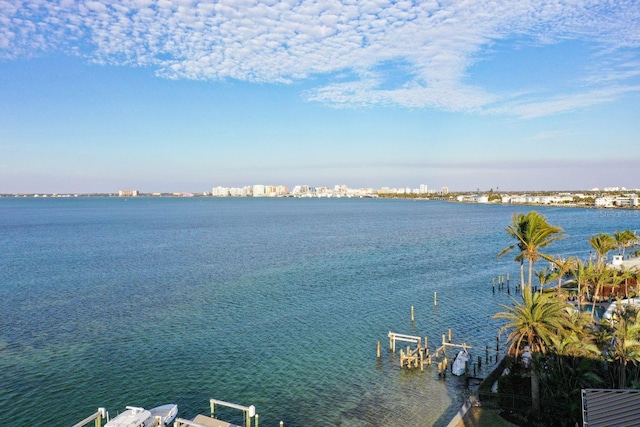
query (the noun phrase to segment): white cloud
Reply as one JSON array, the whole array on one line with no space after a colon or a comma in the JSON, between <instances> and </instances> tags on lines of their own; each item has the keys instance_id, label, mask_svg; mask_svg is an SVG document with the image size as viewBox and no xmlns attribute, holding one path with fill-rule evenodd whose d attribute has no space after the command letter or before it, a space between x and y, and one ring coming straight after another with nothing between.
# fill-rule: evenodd
<instances>
[{"instance_id":1,"label":"white cloud","mask_svg":"<svg viewBox=\"0 0 640 427\"><path fill-rule=\"evenodd\" d=\"M611 100L637 88L624 86L624 81L639 77L637 49L640 45L640 9L635 0L602 1L594 0L528 0L510 2L497 0L428 1L356 0L267 1L247 0L194 1L190 0L123 0L114 4L96 1L46 0L0 0L0 58L9 59L51 50L62 50L83 55L95 62L155 67L158 75L169 78L212 79L216 80L235 79L257 82L295 82L311 77L329 78L329 82L306 92L307 99L344 107L384 103L413 107L427 107L455 111L490 111L532 117L565 111ZM497 41L516 37L549 43L575 39L594 44L609 58L621 48L632 52L626 62L615 62L583 78L584 90L541 100L522 97L515 103L512 96L500 97L470 83L469 67L479 60L481 52ZM398 68L386 73L379 67L388 62L407 64L406 73L396 85ZM330 79L341 72L354 77L349 81Z\"/></svg>"},{"instance_id":2,"label":"white cloud","mask_svg":"<svg viewBox=\"0 0 640 427\"><path fill-rule=\"evenodd\" d=\"M640 85L634 86L613 86L600 89L591 89L583 92L550 96L542 100L537 100L532 98L528 98L523 100L509 101L500 107L488 109L494 113L510 114L526 118L534 118L573 111L612 101L627 94L640 92Z\"/></svg>"}]
</instances>

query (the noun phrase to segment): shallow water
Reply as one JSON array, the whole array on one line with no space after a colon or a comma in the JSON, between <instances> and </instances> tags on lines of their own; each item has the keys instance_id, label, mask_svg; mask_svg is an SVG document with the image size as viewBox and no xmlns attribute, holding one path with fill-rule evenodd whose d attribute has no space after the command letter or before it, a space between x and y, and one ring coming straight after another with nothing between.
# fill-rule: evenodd
<instances>
[{"instance_id":1,"label":"shallow water","mask_svg":"<svg viewBox=\"0 0 640 427\"><path fill-rule=\"evenodd\" d=\"M114 415L128 405L151 407L171 402L178 403L182 418L207 412L209 397L257 408L261 426L276 426L282 420L286 426L445 426L467 396L463 381L451 375L442 381L433 367L421 372L401 371L397 355L388 352L388 331L429 337L432 352L450 327L455 341L493 348L499 324L490 317L511 301L505 292L491 293L491 279L509 272L514 284L519 274L513 253L497 260L496 254L511 242L504 231L514 211L527 212L525 207L362 199L219 199L84 198L78 199L0 199L0 425L71 425L104 406ZM552 224L564 227L570 237L549 248L549 253L589 256L588 236L618 229L640 229L640 218L631 211L609 212L585 209L539 208ZM382 359L376 360L376 342L382 341ZM230 421L241 422L235 413L223 413ZM415 306L415 322L410 322L410 307Z\"/></svg>"}]
</instances>

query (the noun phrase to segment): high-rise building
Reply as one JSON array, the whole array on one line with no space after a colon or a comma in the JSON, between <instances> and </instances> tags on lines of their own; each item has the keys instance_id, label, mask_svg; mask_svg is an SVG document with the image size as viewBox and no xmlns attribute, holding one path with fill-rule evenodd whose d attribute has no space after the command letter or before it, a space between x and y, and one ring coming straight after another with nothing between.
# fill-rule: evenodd
<instances>
[{"instance_id":1,"label":"high-rise building","mask_svg":"<svg viewBox=\"0 0 640 427\"><path fill-rule=\"evenodd\" d=\"M266 189L265 185L254 185L253 188L253 197L263 197L267 195L266 193Z\"/></svg>"}]
</instances>

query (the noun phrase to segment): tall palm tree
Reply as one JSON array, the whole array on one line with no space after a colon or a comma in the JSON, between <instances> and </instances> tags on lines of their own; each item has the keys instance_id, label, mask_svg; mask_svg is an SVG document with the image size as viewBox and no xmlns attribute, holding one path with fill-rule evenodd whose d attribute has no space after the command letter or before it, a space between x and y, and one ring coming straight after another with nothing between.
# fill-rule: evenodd
<instances>
[{"instance_id":1,"label":"tall palm tree","mask_svg":"<svg viewBox=\"0 0 640 427\"><path fill-rule=\"evenodd\" d=\"M533 267L533 263L541 258L546 260L552 262L553 258L549 255L540 252L540 250L553 242L566 237L564 234L560 234L564 229L549 224L544 216L534 210L526 214L514 214L512 219L513 223L506 228L507 233L517 241L504 249L497 255L500 257L516 247L520 249L520 254L516 257L516 261L521 261L521 280L524 284L524 272L522 264L525 258L528 260L528 285L532 286Z\"/></svg>"},{"instance_id":2,"label":"tall palm tree","mask_svg":"<svg viewBox=\"0 0 640 427\"><path fill-rule=\"evenodd\" d=\"M517 247L520 251L515 258L515 261L520 263L520 276L521 284L520 288L523 289L525 285L524 272L524 255L525 246L523 242L524 237L526 234L526 230L528 226L528 218L523 214L514 213L512 219L512 224L508 226L506 230L508 234L516 240L516 242L506 247L498 254L498 258L502 257L506 253Z\"/></svg>"},{"instance_id":3,"label":"tall palm tree","mask_svg":"<svg viewBox=\"0 0 640 427\"><path fill-rule=\"evenodd\" d=\"M533 293L531 287L524 287L522 295L523 303L518 303L515 299L512 307L501 305L508 311L496 313L493 317L497 319L503 319L508 322L500 329L499 333L510 330L507 340L509 353L517 357L527 344L532 354L531 375L532 397L532 409L534 414L538 414L540 409L539 380L536 359L541 354L545 354L557 336L565 336L573 327L569 313L571 309L569 305L556 296L545 294L539 292Z\"/></svg>"},{"instance_id":4,"label":"tall palm tree","mask_svg":"<svg viewBox=\"0 0 640 427\"><path fill-rule=\"evenodd\" d=\"M597 235L591 236L588 240L593 249L597 252L598 256L598 263L603 264L606 254L617 247L616 240L612 235L604 233L598 233Z\"/></svg>"}]
</instances>

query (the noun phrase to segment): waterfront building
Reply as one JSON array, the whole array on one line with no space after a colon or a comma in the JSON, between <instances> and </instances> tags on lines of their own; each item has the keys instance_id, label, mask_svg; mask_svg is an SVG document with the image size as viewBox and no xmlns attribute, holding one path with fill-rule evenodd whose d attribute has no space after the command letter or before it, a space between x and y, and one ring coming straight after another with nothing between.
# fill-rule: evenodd
<instances>
[{"instance_id":1,"label":"waterfront building","mask_svg":"<svg viewBox=\"0 0 640 427\"><path fill-rule=\"evenodd\" d=\"M253 185L253 191L252 193L253 197L262 197L266 196L266 188L264 185L256 184L257 185Z\"/></svg>"},{"instance_id":2,"label":"waterfront building","mask_svg":"<svg viewBox=\"0 0 640 427\"><path fill-rule=\"evenodd\" d=\"M118 193L119 197L137 197L139 194L138 190L120 190Z\"/></svg>"},{"instance_id":3,"label":"waterfront building","mask_svg":"<svg viewBox=\"0 0 640 427\"><path fill-rule=\"evenodd\" d=\"M213 186L211 195L214 197L226 197L230 195L230 193L229 188L218 186L220 187L214 187Z\"/></svg>"}]
</instances>

